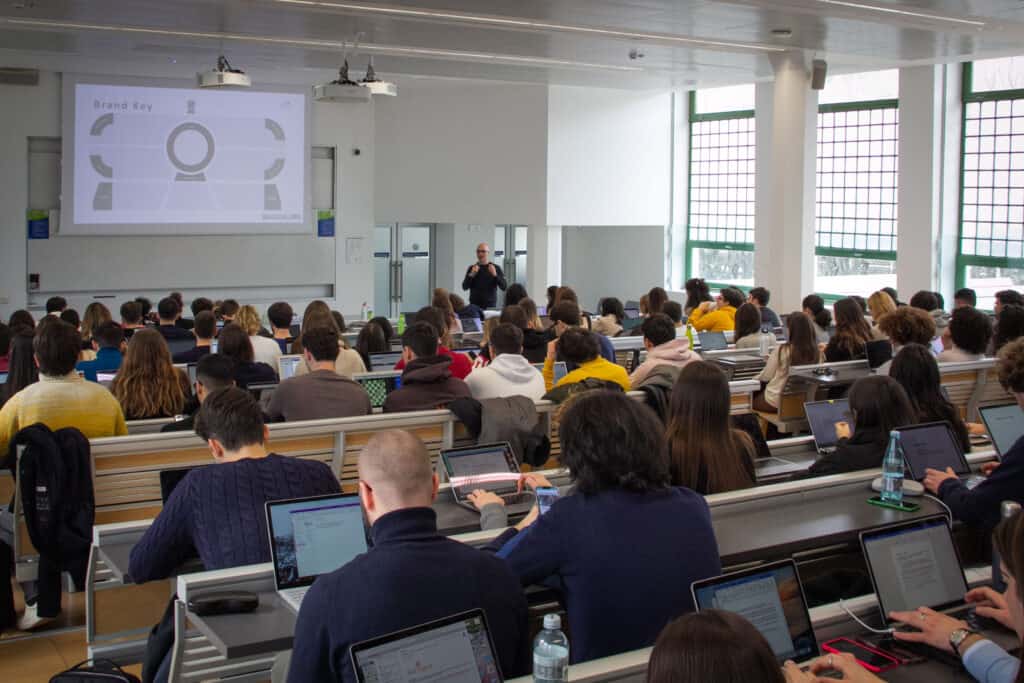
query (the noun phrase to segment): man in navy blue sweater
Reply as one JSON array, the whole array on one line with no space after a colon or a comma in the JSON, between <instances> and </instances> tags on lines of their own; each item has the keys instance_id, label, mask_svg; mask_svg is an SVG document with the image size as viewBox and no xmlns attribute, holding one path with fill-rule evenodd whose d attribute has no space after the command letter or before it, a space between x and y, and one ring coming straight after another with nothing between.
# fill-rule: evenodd
<instances>
[{"instance_id":1,"label":"man in navy blue sweater","mask_svg":"<svg viewBox=\"0 0 1024 683\"><path fill-rule=\"evenodd\" d=\"M319 577L306 595L298 616L288 682L297 683L356 680L351 666L349 648L354 643L475 608L484 609L503 673L508 679L530 671L530 648L525 595L508 565L491 555L438 534L435 512L430 508L439 487L426 448L416 436L402 430L375 434L359 457L359 491L367 519L371 523L372 548L336 571Z\"/></svg>"},{"instance_id":2,"label":"man in navy blue sweater","mask_svg":"<svg viewBox=\"0 0 1024 683\"><path fill-rule=\"evenodd\" d=\"M923 483L930 493L937 494L949 508L955 518L967 524L991 531L999 523L1001 502L1009 500L1024 504L1024 436L1002 455L1001 462L982 468L987 478L972 490L967 489L950 467L944 472L928 469ZM1000 383L1013 393L1018 404L1024 409L1024 337L1006 345L999 354L998 374Z\"/></svg>"}]
</instances>

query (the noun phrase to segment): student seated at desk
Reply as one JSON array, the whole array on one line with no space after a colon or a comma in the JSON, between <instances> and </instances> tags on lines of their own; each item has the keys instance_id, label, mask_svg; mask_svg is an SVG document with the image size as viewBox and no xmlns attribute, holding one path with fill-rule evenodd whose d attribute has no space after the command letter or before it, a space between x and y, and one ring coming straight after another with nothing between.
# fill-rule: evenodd
<instances>
[{"instance_id":1,"label":"student seated at desk","mask_svg":"<svg viewBox=\"0 0 1024 683\"><path fill-rule=\"evenodd\" d=\"M174 363L194 363L211 353L213 340L216 336L216 319L212 311L202 311L194 318L192 332L195 337L195 346L191 349L177 353L173 357Z\"/></svg>"},{"instance_id":2,"label":"student seated at desk","mask_svg":"<svg viewBox=\"0 0 1024 683\"><path fill-rule=\"evenodd\" d=\"M491 363L485 367L475 369L465 380L474 398L481 399L524 396L534 401L540 400L546 392L544 378L522 354L522 332L514 324L502 323L489 336L489 346Z\"/></svg>"},{"instance_id":3,"label":"student seated at desk","mask_svg":"<svg viewBox=\"0 0 1024 683\"><path fill-rule=\"evenodd\" d=\"M527 586L552 577L560 584L572 635L571 662L580 662L650 646L668 621L694 609L689 587L693 581L720 574L721 566L708 506L701 495L688 489L673 487L662 429L653 412L622 394L604 391L582 393L566 409L560 420L561 458L575 485L575 493L559 499L540 517L536 507L517 527L506 531L491 545ZM501 501L496 495L474 495L474 503L481 506ZM540 476L525 475L527 483L547 485Z\"/></svg>"},{"instance_id":4,"label":"student seated at desk","mask_svg":"<svg viewBox=\"0 0 1024 683\"><path fill-rule=\"evenodd\" d=\"M165 506L131 552L129 572L133 580L139 583L168 577L196 551L208 571L270 561L264 506L266 501L339 492L339 482L325 463L268 453L264 445L269 437L259 406L249 393L238 388L230 387L214 391L204 398L196 420L196 433L206 441L213 458L213 464L190 471L173 491Z\"/></svg>"},{"instance_id":5,"label":"student seated at desk","mask_svg":"<svg viewBox=\"0 0 1024 683\"><path fill-rule=\"evenodd\" d=\"M622 322L625 317L625 313L622 302L618 298L612 297L608 297L601 300L600 305L600 316L593 323L593 332L609 337L616 337L623 331Z\"/></svg>"},{"instance_id":6,"label":"student seated at desk","mask_svg":"<svg viewBox=\"0 0 1024 683\"><path fill-rule=\"evenodd\" d=\"M764 325L760 309L754 304L748 302L740 306L736 312L733 344L736 349L746 349L759 352L761 343L761 337L764 333L769 348L774 347L776 340L775 335L770 332L762 332Z\"/></svg>"},{"instance_id":7,"label":"student seated at desk","mask_svg":"<svg viewBox=\"0 0 1024 683\"><path fill-rule=\"evenodd\" d=\"M993 336L993 325L989 316L972 307L961 307L955 309L942 335L943 344L946 349L938 355L937 362L962 362L982 360Z\"/></svg>"},{"instance_id":8,"label":"student seated at desk","mask_svg":"<svg viewBox=\"0 0 1024 683\"><path fill-rule=\"evenodd\" d=\"M821 362L821 353L815 337L814 324L806 314L799 312L794 312L787 317L787 341L775 347L771 352L764 368L758 378L765 390L754 395L752 405L756 411L771 413L777 413L782 399L782 392L788 380L790 367L795 366L816 364Z\"/></svg>"},{"instance_id":9,"label":"student seated at desk","mask_svg":"<svg viewBox=\"0 0 1024 683\"><path fill-rule=\"evenodd\" d=\"M735 317L737 308L743 303L743 295L738 289L727 287L720 291L714 303L703 302L689 314L689 323L698 331L732 331L735 327Z\"/></svg>"},{"instance_id":10,"label":"student seated at desk","mask_svg":"<svg viewBox=\"0 0 1024 683\"><path fill-rule=\"evenodd\" d=\"M576 328L585 329L578 304L574 301L566 300L555 304L548 312L548 316L552 324L547 333L549 342L562 336L567 330ZM610 363L616 362L615 350L610 340L605 335L597 335L596 340L599 345L599 355ZM575 365L567 359L567 368L570 372L576 369Z\"/></svg>"},{"instance_id":11,"label":"student seated at desk","mask_svg":"<svg viewBox=\"0 0 1024 683\"><path fill-rule=\"evenodd\" d=\"M677 338L675 325L665 314L655 314L644 320L641 326L644 347L647 351L647 356L644 362L637 367L629 377L631 388L635 390L645 383L655 369L660 368L659 373L664 372L674 381L680 370L692 362L700 360L700 356L689 349L689 340L685 336Z\"/></svg>"},{"instance_id":12,"label":"student seated at desk","mask_svg":"<svg viewBox=\"0 0 1024 683\"><path fill-rule=\"evenodd\" d=\"M160 432L194 431L196 416L202 403L209 394L219 389L235 386L234 377L234 363L229 359L219 354L209 354L201 359L196 366L196 378L194 388L194 397L187 400L183 415L175 416L176 420L162 427Z\"/></svg>"},{"instance_id":13,"label":"student seated at desk","mask_svg":"<svg viewBox=\"0 0 1024 683\"><path fill-rule=\"evenodd\" d=\"M543 325L536 314L536 305L529 299L522 299L519 304L506 306L502 311L499 320L500 324L512 324L521 331L523 339L523 350L522 355L531 363L542 363L547 353L548 338L543 329Z\"/></svg>"},{"instance_id":14,"label":"student seated at desk","mask_svg":"<svg viewBox=\"0 0 1024 683\"><path fill-rule=\"evenodd\" d=\"M473 364L467 355L454 352L445 343L445 338L450 336L448 324L445 312L440 309L430 306L419 309L416 313L416 322L424 322L430 324L436 332L437 340L436 355L448 358L450 362L449 369L451 375L456 379L463 380L472 372ZM405 370L406 362L404 358L395 365L394 370Z\"/></svg>"},{"instance_id":15,"label":"student seated at desk","mask_svg":"<svg viewBox=\"0 0 1024 683\"><path fill-rule=\"evenodd\" d=\"M34 359L33 346L34 335L31 329L23 327L17 327L10 343L9 360L6 382L0 385L0 409L4 406L9 399L23 389L39 380L39 372Z\"/></svg>"},{"instance_id":16,"label":"student seated at desk","mask_svg":"<svg viewBox=\"0 0 1024 683\"><path fill-rule=\"evenodd\" d=\"M880 329L879 325L881 320L884 316L897 310L897 306L887 292L879 290L873 293L868 297L867 304L872 321L872 338L876 340L888 339L887 335Z\"/></svg>"},{"instance_id":17,"label":"student seated at desk","mask_svg":"<svg viewBox=\"0 0 1024 683\"><path fill-rule=\"evenodd\" d=\"M762 325L770 326L772 328L781 327L782 323L778 315L768 305L770 298L770 291L763 287L759 286L751 289L748 294L747 302L758 307L761 318Z\"/></svg>"},{"instance_id":18,"label":"student seated at desk","mask_svg":"<svg viewBox=\"0 0 1024 683\"><path fill-rule=\"evenodd\" d=\"M167 297L159 301L157 311L159 318L159 323L156 329L166 340L185 339L192 339L192 332L176 325L177 320L179 319L181 310L178 304L174 299Z\"/></svg>"},{"instance_id":19,"label":"student seated at desk","mask_svg":"<svg viewBox=\"0 0 1024 683\"><path fill-rule=\"evenodd\" d=\"M542 371L547 391L557 388L591 379L602 380L618 384L624 392L630 391L630 380L625 368L607 360L600 355L599 339L605 337L579 328L570 328L563 333L557 339L550 342ZM558 358L564 359L568 366L575 368L555 384L554 379L554 364Z\"/></svg>"},{"instance_id":20,"label":"student seated at desk","mask_svg":"<svg viewBox=\"0 0 1024 683\"><path fill-rule=\"evenodd\" d=\"M377 323L370 321L361 329L356 340L355 350L360 356L366 368L372 368L371 358L369 354L390 351L390 345L387 340L384 329Z\"/></svg>"},{"instance_id":21,"label":"student seated at desk","mask_svg":"<svg viewBox=\"0 0 1024 683\"><path fill-rule=\"evenodd\" d=\"M291 326L294 315L292 307L286 302L276 302L267 309L267 317L270 324L273 341L278 345L281 354L288 354L291 338Z\"/></svg>"},{"instance_id":22,"label":"student seated at desk","mask_svg":"<svg viewBox=\"0 0 1024 683\"><path fill-rule=\"evenodd\" d=\"M928 469L923 484L928 491L939 496L950 509L954 518L973 526L992 529L1000 518L1000 506L1002 501L1011 500L1024 503L1024 436L1002 455L1000 463L986 466L982 470L988 477L972 490L968 490L950 468L945 472ZM1012 392L1017 403L1024 408L1024 338L1006 345L999 355L997 368L1000 382L1005 389Z\"/></svg>"},{"instance_id":23,"label":"student seated at desk","mask_svg":"<svg viewBox=\"0 0 1024 683\"><path fill-rule=\"evenodd\" d=\"M662 314L666 315L672 322L677 331L677 336L683 328L683 311L682 306L679 302L673 301L667 301L662 307Z\"/></svg>"},{"instance_id":24,"label":"student seated at desk","mask_svg":"<svg viewBox=\"0 0 1024 683\"><path fill-rule=\"evenodd\" d=\"M958 656L967 672L979 683L1017 683L1024 677L1019 656L1011 655L982 635L971 631L967 623L923 607L915 611L891 613L891 618L916 630L897 631L894 635L897 640L923 643ZM1024 607L1021 595L1021 583L1024 579L1024 515L1019 514L1000 523L994 530L993 545L1002 560L1001 570L1007 586L1005 594L1000 595L988 588L974 589L965 596L967 601L978 604L977 611L982 616L993 618L1004 626L1016 632L1018 639L1024 638Z\"/></svg>"},{"instance_id":25,"label":"student seated at desk","mask_svg":"<svg viewBox=\"0 0 1024 683\"><path fill-rule=\"evenodd\" d=\"M179 313L175 321L175 325L180 328L190 331L194 325L194 318L191 320L185 319L182 315L182 313L185 309L185 303L182 293L178 291L173 291L167 297L173 299L178 304Z\"/></svg>"},{"instance_id":26,"label":"student seated at desk","mask_svg":"<svg viewBox=\"0 0 1024 683\"><path fill-rule=\"evenodd\" d=\"M317 300L310 303L305 309L301 327L301 331L318 327L334 327L341 336L343 331L328 305L324 301ZM348 347L343 337L339 337L339 352L335 365L335 372L343 377L350 378L354 375L366 372L370 369L358 352ZM299 355L303 353L302 333L293 341L291 350L293 354ZM299 364L296 368L296 375L306 374L310 370L303 364Z\"/></svg>"},{"instance_id":27,"label":"student seated at desk","mask_svg":"<svg viewBox=\"0 0 1024 683\"><path fill-rule=\"evenodd\" d=\"M279 381L276 369L264 363L255 362L253 348L248 334L238 325L234 323L229 323L223 327L218 338L218 353L232 359L235 364L235 381L238 387L245 389L251 384L272 383Z\"/></svg>"},{"instance_id":28,"label":"student seated at desk","mask_svg":"<svg viewBox=\"0 0 1024 683\"><path fill-rule=\"evenodd\" d=\"M180 414L190 393L190 385L187 373L173 366L169 350L163 338L156 330L147 329L138 331L128 343L124 359L110 389L121 405L127 419L136 420L170 417Z\"/></svg>"},{"instance_id":29,"label":"student seated at desk","mask_svg":"<svg viewBox=\"0 0 1024 683\"><path fill-rule=\"evenodd\" d=\"M404 368L401 377L401 387L389 394L383 405L383 413L441 409L455 399L472 396L470 390L465 382L455 377L450 370L451 358L439 353L437 329L431 323L418 320L402 334L402 364Z\"/></svg>"},{"instance_id":30,"label":"student seated at desk","mask_svg":"<svg viewBox=\"0 0 1024 683\"><path fill-rule=\"evenodd\" d=\"M483 321L485 317L483 309L473 304L468 304L459 295L454 292L449 292L449 300L451 305L457 316L461 319L471 318ZM518 302L517 296L521 293L525 297L525 290L521 285L513 284L506 293L506 305L511 305ZM513 297L513 287L518 287L515 293Z\"/></svg>"},{"instance_id":31,"label":"student seated at desk","mask_svg":"<svg viewBox=\"0 0 1024 683\"><path fill-rule=\"evenodd\" d=\"M834 307L835 315L835 331L831 336L824 350L824 355L826 362L841 362L866 358L866 343L873 338L870 326L865 318L863 310L857 302L851 298L845 298L836 302Z\"/></svg>"},{"instance_id":32,"label":"student seated at desk","mask_svg":"<svg viewBox=\"0 0 1024 683\"><path fill-rule=\"evenodd\" d=\"M133 301L123 302L120 308L121 325L124 333L125 342L129 340L136 330L144 328L143 320L141 312L141 308L137 302Z\"/></svg>"},{"instance_id":33,"label":"student seated at desk","mask_svg":"<svg viewBox=\"0 0 1024 683\"><path fill-rule=\"evenodd\" d=\"M930 348L917 344L910 344L903 347L901 351L892 361L888 375L903 385L919 423L942 421L949 423L957 437L964 453L970 453L971 447L968 428L961 417L959 410L942 394L941 379L938 364Z\"/></svg>"},{"instance_id":34,"label":"student seated at desk","mask_svg":"<svg viewBox=\"0 0 1024 683\"><path fill-rule=\"evenodd\" d=\"M756 454L754 443L748 434L734 427L731 420L731 397L725 373L715 364L705 361L697 361L683 368L673 389L666 433L667 446L673 485L686 487L703 495L725 492L752 487L756 480L754 461Z\"/></svg>"},{"instance_id":35,"label":"student seated at desk","mask_svg":"<svg viewBox=\"0 0 1024 683\"><path fill-rule=\"evenodd\" d=\"M1024 306L1012 305L1003 306L1002 311L995 325L993 337L991 343L992 355L997 355L1000 349L1008 343L1024 335Z\"/></svg>"},{"instance_id":36,"label":"student seated at desk","mask_svg":"<svg viewBox=\"0 0 1024 683\"><path fill-rule=\"evenodd\" d=\"M890 431L902 426L917 424L917 416L903 387L893 378L881 374L859 378L853 385L848 395L853 428L847 420L835 425L838 441L835 451L823 456L798 477L829 475L862 470L880 468L888 444Z\"/></svg>"},{"instance_id":37,"label":"student seated at desk","mask_svg":"<svg viewBox=\"0 0 1024 683\"><path fill-rule=\"evenodd\" d=\"M898 354L901 348L909 344L919 344L930 348L936 332L935 322L931 316L923 310L907 306L903 306L886 315L878 322L879 328L891 341L894 357ZM892 362L891 359L876 369L876 374L887 374Z\"/></svg>"},{"instance_id":38,"label":"student seated at desk","mask_svg":"<svg viewBox=\"0 0 1024 683\"><path fill-rule=\"evenodd\" d=\"M690 278L684 284L684 289L687 295L686 303L683 308L684 315L688 316L704 302L713 302L711 295L709 286L703 278Z\"/></svg>"},{"instance_id":39,"label":"student seated at desk","mask_svg":"<svg viewBox=\"0 0 1024 683\"><path fill-rule=\"evenodd\" d=\"M118 370L122 362L122 347L124 343L124 334L119 324L109 321L102 324L93 331L91 342L93 349L96 353L96 359L89 361L81 361L76 366L76 370L83 372L85 379L93 382L97 382L97 372Z\"/></svg>"},{"instance_id":40,"label":"student seated at desk","mask_svg":"<svg viewBox=\"0 0 1024 683\"><path fill-rule=\"evenodd\" d=\"M240 308L235 321L248 335L254 350L254 360L258 363L264 363L276 369L278 359L282 354L280 347L274 339L266 336L262 336L261 331L263 331L261 318L256 308L250 305L245 305Z\"/></svg>"},{"instance_id":41,"label":"student seated at desk","mask_svg":"<svg viewBox=\"0 0 1024 683\"><path fill-rule=\"evenodd\" d=\"M304 333L304 361L310 372L284 380L274 392L267 409L267 415L272 422L309 420L367 415L372 412L371 402L366 390L359 384L336 373L335 364L339 350L339 333L331 326L307 329Z\"/></svg>"},{"instance_id":42,"label":"student seated at desk","mask_svg":"<svg viewBox=\"0 0 1024 683\"><path fill-rule=\"evenodd\" d=\"M802 312L811 319L814 327L816 342L819 344L827 344L829 340L829 334L827 330L832 323L832 314L825 307L824 301L822 297L816 294L812 294L805 297L802 302Z\"/></svg>"},{"instance_id":43,"label":"student seated at desk","mask_svg":"<svg viewBox=\"0 0 1024 683\"><path fill-rule=\"evenodd\" d=\"M431 506L438 493L438 480L425 447L415 435L400 430L375 433L358 458L360 498L371 529L372 544L369 550L334 572L320 576L304 598L297 620L288 680L292 683L355 681L349 653L351 644L471 609L484 609L499 661L506 680L530 671L530 648L526 601L518 580L505 562L483 551L438 534L436 515Z\"/></svg>"}]
</instances>

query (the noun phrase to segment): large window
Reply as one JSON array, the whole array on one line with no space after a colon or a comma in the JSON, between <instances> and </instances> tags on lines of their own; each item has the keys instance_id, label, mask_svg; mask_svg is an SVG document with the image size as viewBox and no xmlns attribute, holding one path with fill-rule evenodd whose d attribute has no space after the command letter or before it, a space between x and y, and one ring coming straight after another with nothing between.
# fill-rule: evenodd
<instances>
[{"instance_id":1,"label":"large window","mask_svg":"<svg viewBox=\"0 0 1024 683\"><path fill-rule=\"evenodd\" d=\"M957 287L972 287L977 291L980 308L992 308L996 291L1009 288L1020 289L1024 284L1024 57L974 62L964 66L963 93L964 106L961 217L957 262Z\"/></svg>"},{"instance_id":2,"label":"large window","mask_svg":"<svg viewBox=\"0 0 1024 683\"><path fill-rule=\"evenodd\" d=\"M754 286L755 148L754 85L693 91L690 98L690 147L687 276L703 278L716 285L731 284Z\"/></svg>"},{"instance_id":3,"label":"large window","mask_svg":"<svg viewBox=\"0 0 1024 683\"><path fill-rule=\"evenodd\" d=\"M896 285L898 154L898 70L842 75L829 79L820 98L817 137L815 252L816 256L815 290L836 296L856 294L865 296L883 287Z\"/></svg>"}]
</instances>

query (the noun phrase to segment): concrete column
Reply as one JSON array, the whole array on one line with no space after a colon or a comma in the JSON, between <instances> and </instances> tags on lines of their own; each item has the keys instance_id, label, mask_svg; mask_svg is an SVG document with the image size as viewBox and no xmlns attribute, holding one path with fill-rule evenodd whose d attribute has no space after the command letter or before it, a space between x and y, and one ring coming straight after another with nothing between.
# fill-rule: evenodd
<instances>
[{"instance_id":1,"label":"concrete column","mask_svg":"<svg viewBox=\"0 0 1024 683\"><path fill-rule=\"evenodd\" d=\"M673 145L671 183L671 201L670 224L666 229L665 287L671 290L681 290L685 281L686 267L686 246L688 235L689 197L689 91L674 91L672 98L672 141Z\"/></svg>"},{"instance_id":2,"label":"concrete column","mask_svg":"<svg viewBox=\"0 0 1024 683\"><path fill-rule=\"evenodd\" d=\"M773 308L786 311L798 309L803 296L812 291L814 280L814 247L817 92L810 89L810 74L800 53L781 55L772 61L776 77L773 83L756 85L756 191L755 282L771 290Z\"/></svg>"},{"instance_id":3,"label":"concrete column","mask_svg":"<svg viewBox=\"0 0 1024 683\"><path fill-rule=\"evenodd\" d=\"M905 301L918 290L941 291L950 307L955 284L955 258L958 227L960 92L960 65L904 67L899 74L899 157L898 192L897 289Z\"/></svg>"},{"instance_id":4,"label":"concrete column","mask_svg":"<svg viewBox=\"0 0 1024 683\"><path fill-rule=\"evenodd\" d=\"M539 306L545 305L546 297L546 287L561 284L562 270L562 226L531 225L528 229L527 288L528 293Z\"/></svg>"}]
</instances>

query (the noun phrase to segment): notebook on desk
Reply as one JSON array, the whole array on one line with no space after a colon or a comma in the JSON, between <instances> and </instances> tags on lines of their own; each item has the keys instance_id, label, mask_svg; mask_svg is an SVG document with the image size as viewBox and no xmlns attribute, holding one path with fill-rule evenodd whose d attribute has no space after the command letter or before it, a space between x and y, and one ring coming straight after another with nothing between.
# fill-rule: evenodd
<instances>
[{"instance_id":1,"label":"notebook on desk","mask_svg":"<svg viewBox=\"0 0 1024 683\"><path fill-rule=\"evenodd\" d=\"M483 609L475 609L354 644L350 648L351 661L357 680L361 683L409 683L413 681L468 681L484 683L502 683L503 677Z\"/></svg>"},{"instance_id":2,"label":"notebook on desk","mask_svg":"<svg viewBox=\"0 0 1024 683\"><path fill-rule=\"evenodd\" d=\"M266 502L266 518L274 571L275 586L278 596L297 613L304 596L317 577L340 568L367 549L363 512L358 494L332 494L322 496Z\"/></svg>"}]
</instances>

